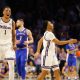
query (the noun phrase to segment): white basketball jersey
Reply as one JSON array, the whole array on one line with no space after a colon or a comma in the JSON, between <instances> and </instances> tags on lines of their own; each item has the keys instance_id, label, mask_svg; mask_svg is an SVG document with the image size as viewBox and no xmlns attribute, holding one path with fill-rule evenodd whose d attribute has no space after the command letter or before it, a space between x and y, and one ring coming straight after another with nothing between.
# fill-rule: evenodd
<instances>
[{"instance_id":1,"label":"white basketball jersey","mask_svg":"<svg viewBox=\"0 0 80 80\"><path fill-rule=\"evenodd\" d=\"M12 19L10 19L10 21L6 23L7 22L2 21L2 18L0 16L0 45L11 44L12 44Z\"/></svg>"},{"instance_id":2,"label":"white basketball jersey","mask_svg":"<svg viewBox=\"0 0 80 80\"><path fill-rule=\"evenodd\" d=\"M54 39L55 39L55 37L53 33L48 31L47 30L44 34L43 39L43 48L42 55L52 56L55 55L55 43L51 41ZM46 53L47 51L47 55Z\"/></svg>"}]
</instances>

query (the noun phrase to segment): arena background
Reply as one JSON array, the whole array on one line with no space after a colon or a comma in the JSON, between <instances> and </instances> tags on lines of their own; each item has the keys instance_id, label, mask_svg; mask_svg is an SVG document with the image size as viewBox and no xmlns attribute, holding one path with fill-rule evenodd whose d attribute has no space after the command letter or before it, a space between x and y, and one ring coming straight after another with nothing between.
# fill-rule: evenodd
<instances>
[{"instance_id":1,"label":"arena background","mask_svg":"<svg viewBox=\"0 0 80 80\"><path fill-rule=\"evenodd\" d=\"M11 7L12 11L12 16L11 16L15 21L19 18L23 18L25 22L25 27L29 28L32 32L34 39L34 46L36 46L32 48L34 48L34 53L36 50L36 48L37 42L43 34L44 30L43 28L42 30L43 26L43 21L45 20L49 20L53 22L55 26L55 34L58 39L62 40L66 40L70 38L75 38L79 40L80 40L80 21L79 23L80 19L80 0L0 0L0 16L2 15L1 12L3 7L7 5Z\"/></svg>"},{"instance_id":2,"label":"arena background","mask_svg":"<svg viewBox=\"0 0 80 80\"><path fill-rule=\"evenodd\" d=\"M53 23L55 23L56 34L58 38L59 37L60 38L59 32L66 32L64 31L68 32L69 35L75 38L79 38L80 34L79 35L80 27L79 29L80 23L79 24L80 16L80 1L78 0L0 0L0 16L1 14L1 8L5 6L6 5L10 6L12 9L12 18L15 20L20 17L24 18L25 20L25 26L31 29L33 33L33 36L36 37L35 34L38 32L42 32L39 30L43 27L42 24L43 20L45 19L53 21ZM36 32L35 30L38 28L38 29Z\"/></svg>"}]
</instances>

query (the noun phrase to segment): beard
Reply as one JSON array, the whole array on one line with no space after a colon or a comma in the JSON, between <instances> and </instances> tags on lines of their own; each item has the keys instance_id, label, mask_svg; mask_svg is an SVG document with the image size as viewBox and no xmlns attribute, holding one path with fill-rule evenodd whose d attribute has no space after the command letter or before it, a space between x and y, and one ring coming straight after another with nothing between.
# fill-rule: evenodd
<instances>
[{"instance_id":1,"label":"beard","mask_svg":"<svg viewBox=\"0 0 80 80\"><path fill-rule=\"evenodd\" d=\"M16 26L16 29L18 29L22 26L17 25L19 26Z\"/></svg>"}]
</instances>

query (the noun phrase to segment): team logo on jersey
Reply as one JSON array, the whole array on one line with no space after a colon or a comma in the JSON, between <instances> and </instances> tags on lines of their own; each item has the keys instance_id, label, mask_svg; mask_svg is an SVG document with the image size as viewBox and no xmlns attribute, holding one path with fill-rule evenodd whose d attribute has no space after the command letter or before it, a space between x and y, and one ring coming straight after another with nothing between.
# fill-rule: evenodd
<instances>
[{"instance_id":1,"label":"team logo on jersey","mask_svg":"<svg viewBox=\"0 0 80 80\"><path fill-rule=\"evenodd\" d=\"M4 26L0 25L0 28L5 29L11 29L11 27L8 27L4 25L2 25Z\"/></svg>"},{"instance_id":2,"label":"team logo on jersey","mask_svg":"<svg viewBox=\"0 0 80 80\"><path fill-rule=\"evenodd\" d=\"M17 33L17 35L25 35L25 33Z\"/></svg>"}]
</instances>

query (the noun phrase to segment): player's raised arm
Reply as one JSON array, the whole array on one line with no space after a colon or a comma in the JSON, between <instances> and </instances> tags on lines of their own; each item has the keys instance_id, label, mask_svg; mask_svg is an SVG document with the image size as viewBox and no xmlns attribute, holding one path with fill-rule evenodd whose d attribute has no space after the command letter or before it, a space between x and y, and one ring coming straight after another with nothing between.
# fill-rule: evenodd
<instances>
[{"instance_id":1,"label":"player's raised arm","mask_svg":"<svg viewBox=\"0 0 80 80\"><path fill-rule=\"evenodd\" d=\"M13 47L15 50L16 44L16 38L15 27L15 22L13 20L12 25L12 37Z\"/></svg>"}]
</instances>

